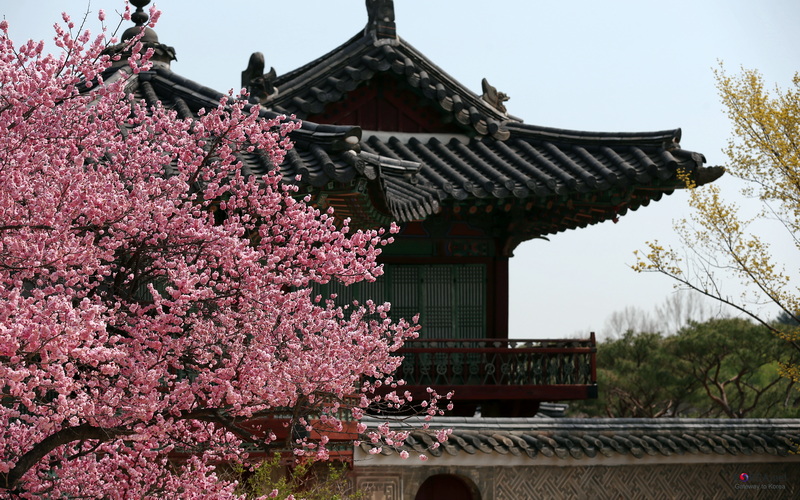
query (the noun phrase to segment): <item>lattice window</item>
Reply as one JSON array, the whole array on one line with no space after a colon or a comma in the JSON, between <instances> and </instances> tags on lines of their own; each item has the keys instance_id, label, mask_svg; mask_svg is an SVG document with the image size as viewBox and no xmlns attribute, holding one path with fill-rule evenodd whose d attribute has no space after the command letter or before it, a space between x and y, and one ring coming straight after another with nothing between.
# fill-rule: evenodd
<instances>
[{"instance_id":1,"label":"lattice window","mask_svg":"<svg viewBox=\"0 0 800 500\"><path fill-rule=\"evenodd\" d=\"M337 303L344 304L357 300L361 302L369 298L379 303L387 301L392 304L392 318L410 318L419 312L422 326L421 338L484 338L486 334L487 302L487 266L483 264L431 264L421 265L399 264L386 264L384 268L384 274L373 283L362 282L346 287L338 283L315 287L317 292L325 296L335 292L338 296Z\"/></svg>"}]
</instances>

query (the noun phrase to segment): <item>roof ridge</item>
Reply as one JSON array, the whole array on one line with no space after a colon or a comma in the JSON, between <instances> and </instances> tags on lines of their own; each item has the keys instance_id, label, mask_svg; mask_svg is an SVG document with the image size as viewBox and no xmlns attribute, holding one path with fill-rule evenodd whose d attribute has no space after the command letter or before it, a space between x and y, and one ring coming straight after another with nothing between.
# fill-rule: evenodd
<instances>
[{"instance_id":1,"label":"roof ridge","mask_svg":"<svg viewBox=\"0 0 800 500\"><path fill-rule=\"evenodd\" d=\"M583 131L527 124L519 122L506 122L506 127L514 136L537 137L567 141L594 142L607 142L623 141L627 143L662 145L668 144L678 149L682 133L680 128L648 132L615 132Z\"/></svg>"},{"instance_id":2,"label":"roof ridge","mask_svg":"<svg viewBox=\"0 0 800 500\"><path fill-rule=\"evenodd\" d=\"M277 86L283 85L295 79L297 75L303 74L310 68L319 65L324 62L328 64L334 56L348 46L356 44L360 42L365 45L371 45L369 38L361 31L360 31L341 44L332 49L326 53L299 67L280 75L276 76L274 83Z\"/></svg>"},{"instance_id":3,"label":"roof ridge","mask_svg":"<svg viewBox=\"0 0 800 500\"><path fill-rule=\"evenodd\" d=\"M431 428L453 427L478 430L485 429L493 432L517 428L529 430L544 430L566 428L577 430L582 428L596 430L673 429L677 430L688 429L704 430L719 429L740 429L744 430L764 428L800 429L800 419L784 418L771 419L763 418L738 419L674 418L558 418L524 417L511 418L499 417L438 417L428 423ZM370 424L384 421L377 418L366 417L363 423ZM409 425L406 420L403 425Z\"/></svg>"}]
</instances>

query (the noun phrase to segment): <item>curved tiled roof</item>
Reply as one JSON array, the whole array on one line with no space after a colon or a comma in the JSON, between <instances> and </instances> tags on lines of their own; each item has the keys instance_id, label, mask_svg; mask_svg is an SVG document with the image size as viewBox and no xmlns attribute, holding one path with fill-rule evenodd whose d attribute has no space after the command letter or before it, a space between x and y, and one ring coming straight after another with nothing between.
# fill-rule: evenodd
<instances>
[{"instance_id":1,"label":"curved tiled roof","mask_svg":"<svg viewBox=\"0 0 800 500\"><path fill-rule=\"evenodd\" d=\"M646 457L668 457L678 455L748 455L768 455L784 457L797 453L800 442L800 420L736 419L565 419L532 418L524 419L444 418L435 420L437 428L452 428L452 433L449 439L436 449L429 449L435 440L432 431L415 430L401 447L382 446L380 453L385 456L396 455L405 450L410 453L438 456L466 454L471 455L507 455L534 459L547 457L565 460L600 457L628 457L638 459ZM372 445L362 442L361 449L368 453Z\"/></svg>"},{"instance_id":2,"label":"curved tiled roof","mask_svg":"<svg viewBox=\"0 0 800 500\"><path fill-rule=\"evenodd\" d=\"M304 174L309 184L322 185L332 180L348 181L357 174L346 159L342 158L342 153L355 149L354 145L360 140L361 130L357 127L319 124L304 122L301 128L290 134L296 146L295 154L289 155L280 168L286 180L293 179L295 175ZM152 70L142 72L131 77L128 84L128 90L136 97L152 105L159 101L166 107L176 110L181 118L195 118L200 109L217 107L224 94L185 78L162 66L154 66ZM256 174L263 174L273 167L264 155L252 154L243 157L245 168ZM280 114L262 108L259 114L265 118L274 118Z\"/></svg>"},{"instance_id":3,"label":"curved tiled roof","mask_svg":"<svg viewBox=\"0 0 800 500\"><path fill-rule=\"evenodd\" d=\"M299 174L304 185L319 189L333 182L351 184L362 178L377 185L386 207L385 222L420 220L438 212L444 204L475 199L489 201L542 199L574 193L591 193L641 187L652 189L659 186L668 192L676 186L674 172L679 168L695 172L703 162L702 156L679 149L680 130L641 134L610 134L579 132L517 124L508 124L508 140L452 134L410 134L364 131L357 127L319 124L304 121L302 127L291 135L296 144L279 167L286 182L293 182ZM159 101L185 118L196 116L199 109L216 106L223 95L177 74L164 67L157 67L131 78L130 92L152 104ZM273 167L264 155L250 153L241 155L246 172L261 176ZM261 115L269 119L278 113L261 108ZM533 237L552 232L542 227Z\"/></svg>"},{"instance_id":4,"label":"curved tiled roof","mask_svg":"<svg viewBox=\"0 0 800 500\"><path fill-rule=\"evenodd\" d=\"M379 36L370 26L323 56L274 80L277 91L261 102L275 111L325 119L326 107L346 100L347 96L374 79L379 87L385 80L377 77L384 74L415 92L422 100L438 109L461 133L416 133L363 130L360 150L380 159L381 165L396 161L419 165L418 173L397 178L384 167L381 174L385 205L398 222L424 219L445 207L499 205L506 211L521 203L526 220L519 240L529 239L614 218L684 186L676 174L683 169L699 183L712 181L722 173L722 168L705 169L703 155L680 149L680 129L643 133L606 133L573 131L527 125L506 114L501 102L492 102L464 87L399 36ZM529 213L537 206L544 207L545 216Z\"/></svg>"},{"instance_id":5,"label":"curved tiled roof","mask_svg":"<svg viewBox=\"0 0 800 500\"><path fill-rule=\"evenodd\" d=\"M703 168L704 156L680 149L680 130L645 133L601 133L572 131L527 125L505 113L501 99L480 96L468 90L388 28L381 36L369 27L322 57L271 81L277 91L261 98L259 113L267 119L281 114L319 117L327 105L339 101L378 75L388 75L414 92L455 124L449 133L409 133L365 130L356 125L329 125L306 122L290 136L296 143L278 167L285 182L295 183L299 175L302 193L311 192L317 204L336 207L338 217L357 217L359 226L423 220L445 208L455 211L512 212L515 223L509 249L521 241L616 218L684 185L676 176L681 169L693 176L699 185L721 175L721 168ZM132 77L130 90L151 103L160 101L186 118L194 117L200 108L216 106L224 95L173 73L166 63ZM242 153L243 170L261 176L274 167L264 155Z\"/></svg>"},{"instance_id":6,"label":"curved tiled roof","mask_svg":"<svg viewBox=\"0 0 800 500\"><path fill-rule=\"evenodd\" d=\"M403 211L391 210L401 215L400 222L424 218L436 212L440 206L489 211L494 207L506 212L517 210L512 249L518 242L619 217L683 186L676 174L682 170L698 179L705 175L712 180L722 174L722 168L704 168L704 156L679 148L680 130L632 134L589 133L507 123L509 137L502 141L486 136L471 137L455 134L407 134L364 130L361 145L362 150L385 158L419 164L416 184L402 183L403 188L386 194L391 207L409 207ZM430 203L419 204L423 188Z\"/></svg>"}]
</instances>

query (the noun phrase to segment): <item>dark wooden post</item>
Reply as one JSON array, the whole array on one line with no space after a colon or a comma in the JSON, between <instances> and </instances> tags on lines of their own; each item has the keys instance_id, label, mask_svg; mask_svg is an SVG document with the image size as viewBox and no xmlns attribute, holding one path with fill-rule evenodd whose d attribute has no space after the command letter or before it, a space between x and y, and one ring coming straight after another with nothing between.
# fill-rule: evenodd
<instances>
[{"instance_id":1,"label":"dark wooden post","mask_svg":"<svg viewBox=\"0 0 800 500\"><path fill-rule=\"evenodd\" d=\"M596 351L597 353L596 343L595 332L590 332L590 341L592 350L590 355L591 357L591 378L590 383L595 385L597 381L596 366Z\"/></svg>"}]
</instances>

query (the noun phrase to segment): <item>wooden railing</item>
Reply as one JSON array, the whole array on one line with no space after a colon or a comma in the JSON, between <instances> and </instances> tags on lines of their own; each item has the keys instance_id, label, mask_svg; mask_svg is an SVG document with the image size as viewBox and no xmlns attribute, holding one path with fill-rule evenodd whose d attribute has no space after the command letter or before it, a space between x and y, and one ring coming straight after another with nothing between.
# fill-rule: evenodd
<instances>
[{"instance_id":1,"label":"wooden railing","mask_svg":"<svg viewBox=\"0 0 800 500\"><path fill-rule=\"evenodd\" d=\"M596 343L593 333L589 339L579 340L568 339L548 340L534 339L527 340L509 339L418 339L409 342L397 353L404 356L404 362L395 375L404 379L409 386L428 386L442 388L450 387L458 391L459 387L472 387L475 393L478 387L495 388L504 387L511 389L526 386L546 386L553 389L557 386L596 386ZM512 390L508 395L519 393ZM498 393L498 398L503 399L503 395Z\"/></svg>"}]
</instances>

